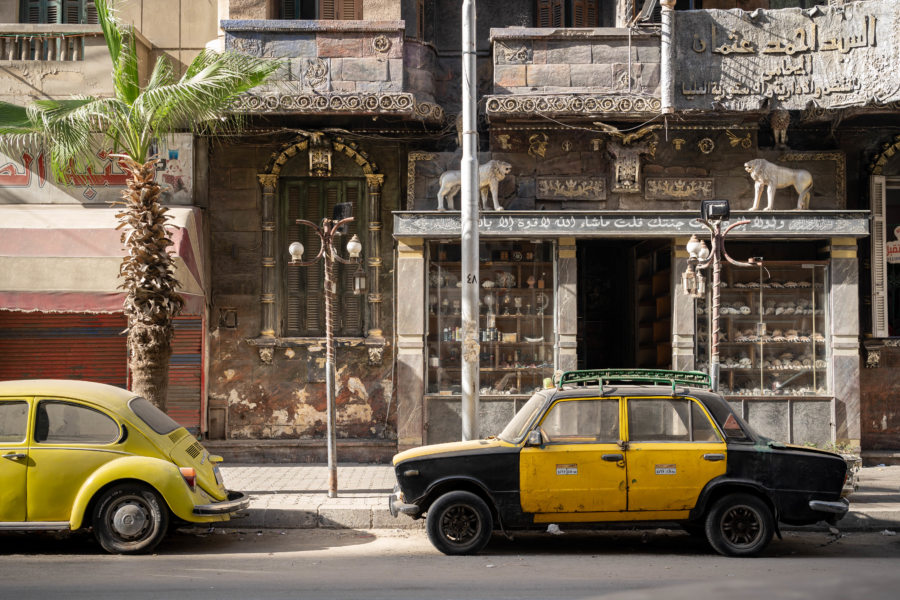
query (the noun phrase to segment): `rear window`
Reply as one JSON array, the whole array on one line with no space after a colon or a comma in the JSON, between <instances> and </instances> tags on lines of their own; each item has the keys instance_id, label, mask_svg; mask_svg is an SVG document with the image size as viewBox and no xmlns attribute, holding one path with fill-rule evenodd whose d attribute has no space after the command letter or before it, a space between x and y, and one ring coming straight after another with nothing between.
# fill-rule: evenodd
<instances>
[{"instance_id":1,"label":"rear window","mask_svg":"<svg viewBox=\"0 0 900 600\"><path fill-rule=\"evenodd\" d=\"M135 397L129 402L129 406L134 413L155 432L161 435L165 435L179 428L179 424L148 401L141 397Z\"/></svg>"}]
</instances>

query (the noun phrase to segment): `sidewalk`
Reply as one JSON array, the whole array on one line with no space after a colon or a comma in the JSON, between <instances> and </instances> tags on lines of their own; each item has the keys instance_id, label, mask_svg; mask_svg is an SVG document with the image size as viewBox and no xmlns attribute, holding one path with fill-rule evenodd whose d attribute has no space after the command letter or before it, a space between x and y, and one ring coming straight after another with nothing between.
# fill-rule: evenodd
<instances>
[{"instance_id":1,"label":"sidewalk","mask_svg":"<svg viewBox=\"0 0 900 600\"><path fill-rule=\"evenodd\" d=\"M228 527L249 528L345 528L360 529L383 528L422 528L424 523L402 515L395 520L388 511L388 496L396 483L391 465L338 464L338 498L327 498L327 466L320 464L272 464L250 465L230 464L221 467L227 488L247 492L252 498L247 517L229 522ZM844 530L869 530L900 529L900 466L862 467L859 476L859 490L852 495L850 512L837 526Z\"/></svg>"}]
</instances>

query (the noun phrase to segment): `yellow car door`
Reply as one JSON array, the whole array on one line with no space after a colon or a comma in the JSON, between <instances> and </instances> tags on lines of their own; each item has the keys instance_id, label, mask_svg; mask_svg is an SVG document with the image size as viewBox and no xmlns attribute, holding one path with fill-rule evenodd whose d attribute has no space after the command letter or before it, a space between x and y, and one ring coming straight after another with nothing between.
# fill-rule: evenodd
<instances>
[{"instance_id":1,"label":"yellow car door","mask_svg":"<svg viewBox=\"0 0 900 600\"><path fill-rule=\"evenodd\" d=\"M75 496L87 478L102 465L124 454L118 443L121 433L119 424L107 414L86 404L60 399L40 399L36 405L33 434L29 454L30 465L27 481L27 506L29 522L61 522L69 520Z\"/></svg>"},{"instance_id":2,"label":"yellow car door","mask_svg":"<svg viewBox=\"0 0 900 600\"><path fill-rule=\"evenodd\" d=\"M628 511L661 511L654 518L683 518L696 503L702 489L710 480L726 472L726 445L703 406L695 400L688 398L658 397L654 398L628 398L627 405L628 448L626 454L628 465Z\"/></svg>"},{"instance_id":3,"label":"yellow car door","mask_svg":"<svg viewBox=\"0 0 900 600\"><path fill-rule=\"evenodd\" d=\"M588 521L605 512L626 510L626 471L623 451L619 446L619 400L615 398L559 399L547 412L539 425L543 441L540 446L527 446L520 452L520 497L523 511L535 514L535 521Z\"/></svg>"},{"instance_id":4,"label":"yellow car door","mask_svg":"<svg viewBox=\"0 0 900 600\"><path fill-rule=\"evenodd\" d=\"M28 464L28 419L31 400L24 398L0 398L0 522L21 522L26 520L26 479Z\"/></svg>"}]
</instances>

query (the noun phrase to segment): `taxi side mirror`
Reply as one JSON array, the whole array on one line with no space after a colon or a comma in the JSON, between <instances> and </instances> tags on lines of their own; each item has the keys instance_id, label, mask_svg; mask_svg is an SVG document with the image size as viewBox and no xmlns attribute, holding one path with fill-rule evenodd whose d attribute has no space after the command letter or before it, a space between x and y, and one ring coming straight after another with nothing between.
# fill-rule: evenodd
<instances>
[{"instance_id":1,"label":"taxi side mirror","mask_svg":"<svg viewBox=\"0 0 900 600\"><path fill-rule=\"evenodd\" d=\"M527 447L542 446L543 444L543 439L541 431L538 428L529 432L526 444Z\"/></svg>"}]
</instances>

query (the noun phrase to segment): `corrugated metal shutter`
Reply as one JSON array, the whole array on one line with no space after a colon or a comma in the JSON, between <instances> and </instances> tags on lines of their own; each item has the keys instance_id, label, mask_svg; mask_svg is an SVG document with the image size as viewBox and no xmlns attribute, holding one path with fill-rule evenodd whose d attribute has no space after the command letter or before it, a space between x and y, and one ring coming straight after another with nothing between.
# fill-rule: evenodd
<instances>
[{"instance_id":1,"label":"corrugated metal shutter","mask_svg":"<svg viewBox=\"0 0 900 600\"><path fill-rule=\"evenodd\" d=\"M127 388L127 369L126 338L121 332L127 327L124 314L55 313L0 311L0 380L43 378L70 379L95 381Z\"/></svg>"},{"instance_id":2,"label":"corrugated metal shutter","mask_svg":"<svg viewBox=\"0 0 900 600\"><path fill-rule=\"evenodd\" d=\"M872 215L872 228L870 240L871 246L872 307L872 333L875 338L889 337L889 331L887 297L887 276L885 244L887 240L886 221L886 177L873 174L870 178L870 207Z\"/></svg>"},{"instance_id":3,"label":"corrugated metal shutter","mask_svg":"<svg viewBox=\"0 0 900 600\"><path fill-rule=\"evenodd\" d=\"M176 318L174 323L175 331L169 374L169 388L167 402L167 413L180 424L196 434L200 431L201 421L203 379L203 322L202 317L194 315L184 315Z\"/></svg>"}]
</instances>

